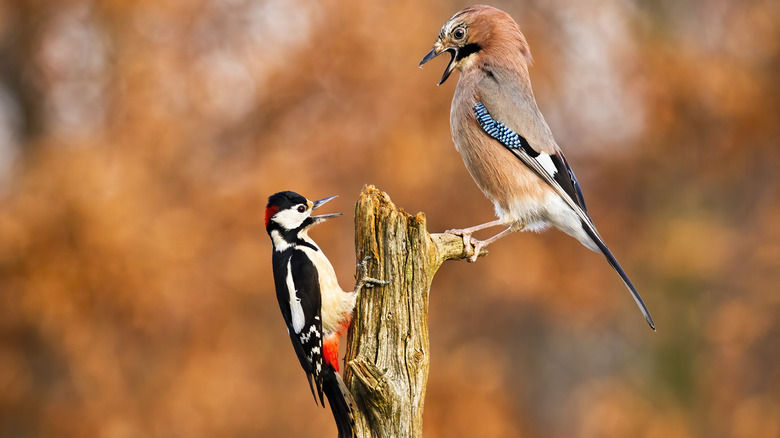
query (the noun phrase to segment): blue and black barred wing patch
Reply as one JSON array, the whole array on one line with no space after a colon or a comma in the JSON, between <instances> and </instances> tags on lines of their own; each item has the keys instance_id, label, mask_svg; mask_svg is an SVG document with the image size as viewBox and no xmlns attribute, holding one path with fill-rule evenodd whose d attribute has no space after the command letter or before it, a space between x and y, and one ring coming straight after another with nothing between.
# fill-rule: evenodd
<instances>
[{"instance_id":1,"label":"blue and black barred wing patch","mask_svg":"<svg viewBox=\"0 0 780 438\"><path fill-rule=\"evenodd\" d=\"M580 187L571 169L562 154L550 155L538 152L531 147L527 140L491 117L487 109L480 101L473 106L474 113L478 122L484 131L512 152L550 186L577 214L585 231L596 244L602 253L624 282L651 328L655 329L654 323L640 295L599 234L588 214Z\"/></svg>"},{"instance_id":2,"label":"blue and black barred wing patch","mask_svg":"<svg viewBox=\"0 0 780 438\"><path fill-rule=\"evenodd\" d=\"M582 192L574 174L563 155L557 154L550 155L536 151L525 138L510 129L500 122L492 118L486 108L480 101L473 106L474 113L479 124L484 131L512 152L527 166L532 170L560 195L581 218L586 218L586 222L591 222L587 210Z\"/></svg>"}]
</instances>

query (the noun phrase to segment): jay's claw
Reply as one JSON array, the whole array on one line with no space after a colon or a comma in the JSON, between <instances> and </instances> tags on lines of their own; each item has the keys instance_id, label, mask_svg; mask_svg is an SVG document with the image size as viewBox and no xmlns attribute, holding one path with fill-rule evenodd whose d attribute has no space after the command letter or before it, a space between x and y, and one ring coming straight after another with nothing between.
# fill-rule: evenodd
<instances>
[{"instance_id":1,"label":"jay's claw","mask_svg":"<svg viewBox=\"0 0 780 438\"><path fill-rule=\"evenodd\" d=\"M462 236L467 262L476 262L478 256L482 247L483 242L473 238L471 230L465 229L454 229L445 231L444 233Z\"/></svg>"}]
</instances>

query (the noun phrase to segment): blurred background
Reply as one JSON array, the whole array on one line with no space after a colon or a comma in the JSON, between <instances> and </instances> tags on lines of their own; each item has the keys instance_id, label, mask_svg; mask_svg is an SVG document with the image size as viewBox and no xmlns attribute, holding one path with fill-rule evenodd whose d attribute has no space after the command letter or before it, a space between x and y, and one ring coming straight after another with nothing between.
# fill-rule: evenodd
<instances>
[{"instance_id":1,"label":"blurred background","mask_svg":"<svg viewBox=\"0 0 780 438\"><path fill-rule=\"evenodd\" d=\"M340 195L325 211L347 213L311 233L334 263L343 287L350 288L354 274L353 208L363 185L374 184L408 212L425 211L431 233L493 220L493 209L467 174L449 134L449 107L458 76L437 87L447 56L417 68L447 18L469 4L461 1L243 0L5 0L0 3L0 437L223 437L336 436L330 413L315 406L287 335L275 300L270 263L271 247L261 220L268 195L281 190L294 190L311 199ZM447 262L437 274L430 297L431 367L424 420L426 437L779 437L780 425L780 2L769 0L596 0L494 1L517 20L528 39L536 62L531 73L538 103L582 184L592 218L649 305L659 332L649 330L622 283L603 258L560 232L519 233L497 243L479 263Z\"/></svg>"}]
</instances>

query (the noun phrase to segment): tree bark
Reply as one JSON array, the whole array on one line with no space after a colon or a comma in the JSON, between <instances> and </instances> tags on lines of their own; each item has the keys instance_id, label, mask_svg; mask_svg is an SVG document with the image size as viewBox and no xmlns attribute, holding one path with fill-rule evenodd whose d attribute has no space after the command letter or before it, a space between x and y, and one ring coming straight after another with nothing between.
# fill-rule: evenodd
<instances>
[{"instance_id":1,"label":"tree bark","mask_svg":"<svg viewBox=\"0 0 780 438\"><path fill-rule=\"evenodd\" d=\"M386 194L368 185L361 194L356 206L355 222L357 260L370 256L367 273L371 277L392 281L387 285L363 289L357 300L353 322L347 337L345 380L353 395L357 406L356 419L356 437L421 437L424 400L429 366L428 303L430 286L434 275L445 260L460 260L467 257L462 238L451 234L429 234L426 229L426 221L423 213L412 216L397 208Z\"/></svg>"}]
</instances>

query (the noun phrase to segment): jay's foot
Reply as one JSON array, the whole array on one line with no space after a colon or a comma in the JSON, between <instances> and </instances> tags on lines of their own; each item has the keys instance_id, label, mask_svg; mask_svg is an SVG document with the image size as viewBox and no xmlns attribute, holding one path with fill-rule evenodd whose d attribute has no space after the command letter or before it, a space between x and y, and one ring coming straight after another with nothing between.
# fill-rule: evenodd
<instances>
[{"instance_id":1,"label":"jay's foot","mask_svg":"<svg viewBox=\"0 0 780 438\"><path fill-rule=\"evenodd\" d=\"M468 262L475 262L480 253L480 251L492 243L509 234L515 232L522 230L526 225L522 223L515 223L511 225L505 230L490 238L481 241L473 238L471 233L491 226L500 225L497 221L491 223L480 225L472 228L448 230L445 233L462 236Z\"/></svg>"},{"instance_id":2,"label":"jay's foot","mask_svg":"<svg viewBox=\"0 0 780 438\"><path fill-rule=\"evenodd\" d=\"M457 235L462 237L467 261L470 262L476 262L477 258L479 255L480 251L483 247L483 242L473 238L472 235L472 229L454 229L445 231L446 234L450 234Z\"/></svg>"}]
</instances>

